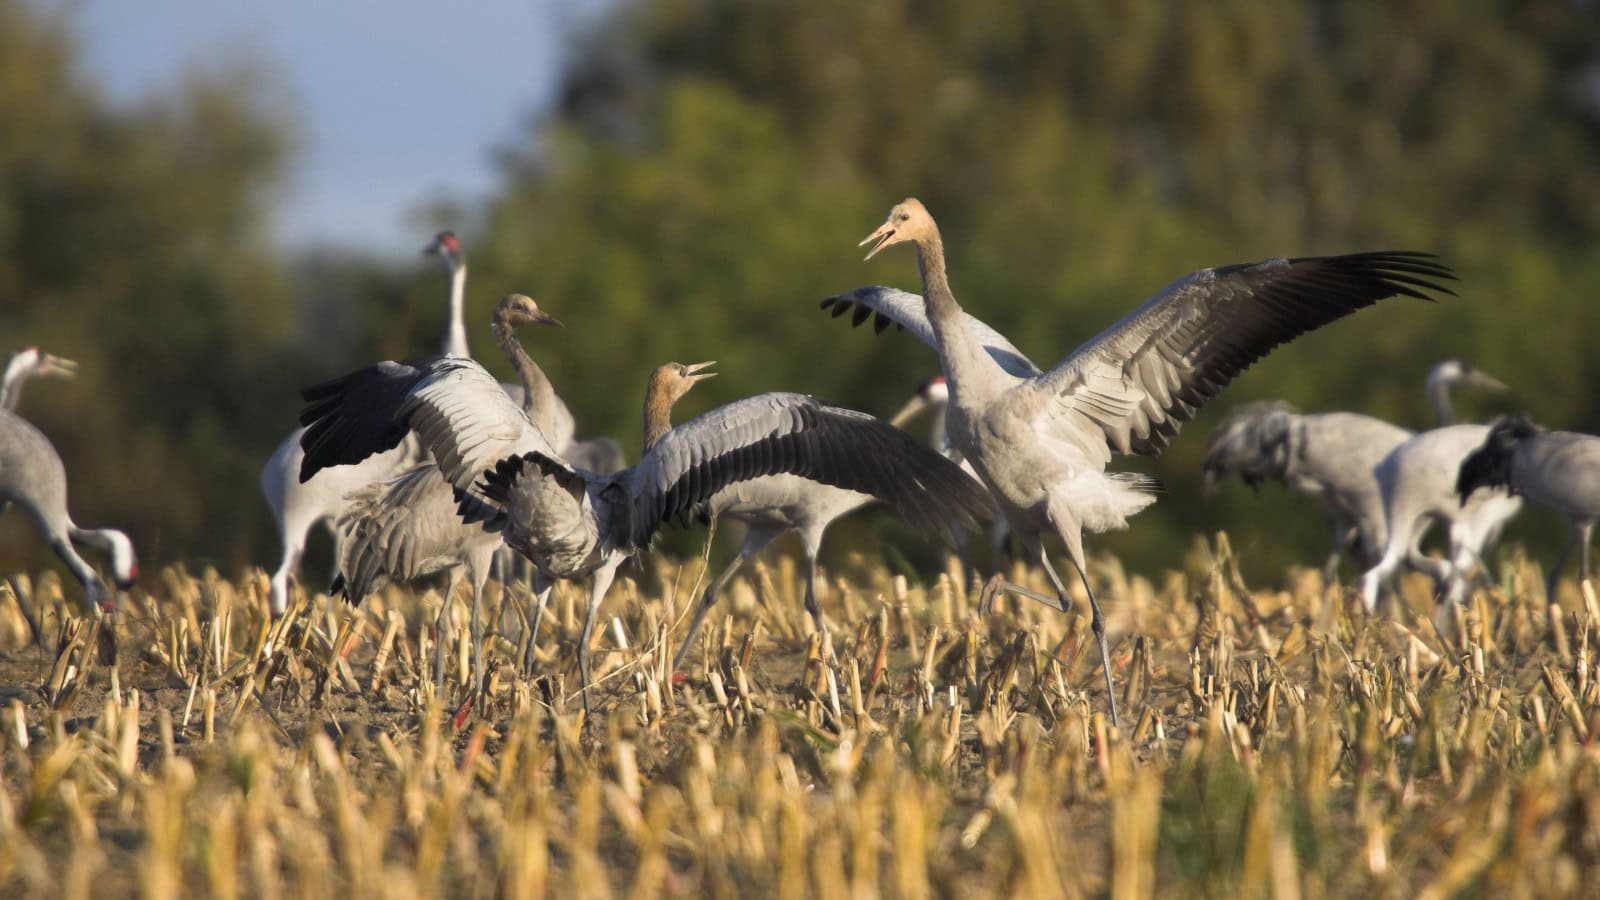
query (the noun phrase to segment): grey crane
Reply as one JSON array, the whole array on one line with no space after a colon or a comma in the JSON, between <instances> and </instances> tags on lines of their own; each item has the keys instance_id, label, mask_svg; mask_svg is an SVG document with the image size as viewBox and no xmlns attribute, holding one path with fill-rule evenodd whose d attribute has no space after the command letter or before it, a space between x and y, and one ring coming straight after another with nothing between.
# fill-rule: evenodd
<instances>
[{"instance_id":1,"label":"grey crane","mask_svg":"<svg viewBox=\"0 0 1600 900\"><path fill-rule=\"evenodd\" d=\"M341 540L340 573L332 588L357 603L390 581L409 581L445 570L447 584L436 627L435 677L442 686L451 600L463 576L470 578L472 589L473 696L481 692L483 675L482 654L482 595L495 552L504 545L497 535L465 522L457 515L453 487L430 458L385 481L377 481L347 496L348 507L337 523ZM545 376L517 339L516 330L527 324L558 326L562 323L539 308L534 299L522 294L509 294L498 303L491 320L491 335L523 379L523 415L533 418L538 395L535 386Z\"/></svg>"},{"instance_id":2,"label":"grey crane","mask_svg":"<svg viewBox=\"0 0 1600 900\"><path fill-rule=\"evenodd\" d=\"M422 451L412 439L387 452L370 457L358 464L324 470L317 478L302 482L296 476L304 459L301 447L303 427L283 438L261 472L261 487L280 531L283 553L279 565L270 578L269 603L275 616L286 610L289 576L298 568L310 530L320 523L332 525L347 511L346 497L375 482L387 480L424 461ZM530 393L520 384L501 385L520 404L531 394L540 415L538 423L557 445L601 471L612 471L625 464L619 446L610 438L574 441L575 424L571 413L553 389L542 371L538 371ZM464 316L465 290L468 269L462 244L452 231L440 231L422 252L440 258L449 278L447 327L441 352L445 355L470 357ZM334 529L337 559L343 557L338 530Z\"/></svg>"},{"instance_id":3,"label":"grey crane","mask_svg":"<svg viewBox=\"0 0 1600 900\"><path fill-rule=\"evenodd\" d=\"M26 345L11 356L0 378L0 409L15 411L18 407L25 382L33 378L48 377L73 378L79 366L76 362L41 351L36 345Z\"/></svg>"},{"instance_id":4,"label":"grey crane","mask_svg":"<svg viewBox=\"0 0 1600 900\"><path fill-rule=\"evenodd\" d=\"M1482 549L1497 538L1507 522L1521 508L1521 499L1501 491L1481 491L1462 503L1455 493L1456 475L1465 457L1485 440L1490 427L1480 424L1459 424L1418 433L1393 449L1374 469L1384 501L1386 539L1380 559L1362 575L1358 589L1367 610L1375 610L1381 589L1391 584L1405 562L1420 556L1417 546L1435 521L1443 522L1447 529L1448 555L1432 572L1447 601L1461 602L1469 586L1467 576L1480 560Z\"/></svg>"},{"instance_id":5,"label":"grey crane","mask_svg":"<svg viewBox=\"0 0 1600 900\"><path fill-rule=\"evenodd\" d=\"M868 258L890 245L909 242L915 246L923 290L922 298L873 286L823 301L837 316L855 307L857 323L876 313L880 330L894 322L936 348L952 395L946 425L952 442L999 500L1009 526L1051 580L1058 610L1069 608L1068 591L1043 550L1042 534L1057 534L1078 571L1089 600L1113 721L1117 719L1103 615L1088 580L1081 532L1126 528L1127 518L1155 501L1152 479L1104 470L1114 452L1157 455L1188 419L1246 367L1280 343L1390 296L1424 297L1453 274L1426 253L1382 252L1268 261L1206 269L1181 278L1045 373L997 333L963 311L948 285L942 241L935 222L921 202L907 198L861 244L873 243Z\"/></svg>"},{"instance_id":6,"label":"grey crane","mask_svg":"<svg viewBox=\"0 0 1600 900\"><path fill-rule=\"evenodd\" d=\"M975 480L980 480L976 471L951 444L945 425L950 397L948 385L942 375L935 375L924 381L917 391L890 419L891 424L902 428L925 411L930 411L929 446L959 465ZM991 561L999 561L1009 533L1005 520L996 502L991 520L989 538ZM961 560L964 569L968 568L963 553Z\"/></svg>"},{"instance_id":7,"label":"grey crane","mask_svg":"<svg viewBox=\"0 0 1600 900\"><path fill-rule=\"evenodd\" d=\"M1252 488L1267 480L1280 482L1301 493L1322 498L1332 531L1332 548L1323 569L1326 582L1335 579L1342 554L1354 544L1364 568L1379 561L1388 537L1383 495L1374 470L1391 451L1413 436L1414 432L1374 417L1349 412L1301 413L1285 402L1249 403L1234 410L1209 436L1202 470L1204 491L1212 494L1221 480L1236 472ZM1459 359L1445 359L1429 369L1427 391L1441 426L1455 423L1450 391L1459 385L1504 391L1504 384ZM1446 573L1413 546L1407 560L1414 567L1442 578Z\"/></svg>"},{"instance_id":8,"label":"grey crane","mask_svg":"<svg viewBox=\"0 0 1600 900\"><path fill-rule=\"evenodd\" d=\"M597 610L621 562L647 546L661 524L709 515L711 501L744 481L783 474L877 497L924 531L945 534L963 507L974 524L988 502L980 487L947 460L881 420L799 394L765 393L727 404L672 429L661 425L672 402L704 377L703 366L670 365L656 369L645 397L648 446L638 465L604 476L564 464L522 410L494 387L491 376L469 360L444 358L410 362L387 362L305 390L306 461L302 476L384 449L414 429L458 494L462 517L493 532L536 565L544 580L594 577L578 654L585 709L589 709L590 646ZM540 589L540 609L548 595L548 582Z\"/></svg>"},{"instance_id":9,"label":"grey crane","mask_svg":"<svg viewBox=\"0 0 1600 900\"><path fill-rule=\"evenodd\" d=\"M348 509L347 495L364 490L368 485L390 479L424 460L422 451L414 439L407 440L385 452L368 457L359 463L326 469L317 478L303 482L295 476L304 461L301 443L305 428L298 428L281 440L266 463L260 477L261 488L279 531L283 549L279 565L269 579L269 608L274 616L282 615L287 607L289 577L298 569L310 530L320 523L330 526L335 542L335 559L343 557L338 530L332 526ZM442 354L469 356L463 310L467 267L458 239L450 231L439 232L422 253L439 256L449 276L448 313Z\"/></svg>"},{"instance_id":10,"label":"grey crane","mask_svg":"<svg viewBox=\"0 0 1600 900\"><path fill-rule=\"evenodd\" d=\"M138 576L137 560L132 543L123 532L112 529L85 529L77 526L68 512L66 475L62 460L52 444L38 428L14 412L0 408L0 512L13 503L30 516L55 553L84 587L86 608L94 615L116 608L116 596L109 591L93 568L77 552L74 545L91 547L109 555L117 589L128 590Z\"/></svg>"},{"instance_id":11,"label":"grey crane","mask_svg":"<svg viewBox=\"0 0 1600 900\"><path fill-rule=\"evenodd\" d=\"M825 628L816 592L817 562L825 532L834 521L876 500L873 494L786 473L756 477L731 484L711 496L705 503L705 512L713 518L734 520L747 526L745 537L735 557L708 585L672 664L678 670L703 621L720 594L744 563L785 532L795 532L800 539L806 566L804 604L817 632ZM670 403L646 404L645 429L647 449L670 430ZM947 536L955 536L975 522L972 511L965 505L954 506ZM913 466L929 467L929 454L910 455L904 462ZM660 398L674 395L652 384L646 396ZM654 374L656 378L673 376L673 370L665 367ZM934 475L912 474L918 478L946 476L949 472L936 470ZM693 375L698 369L690 368L691 378L713 377L709 374ZM984 491L969 473L979 494Z\"/></svg>"},{"instance_id":12,"label":"grey crane","mask_svg":"<svg viewBox=\"0 0 1600 900\"><path fill-rule=\"evenodd\" d=\"M1579 547L1579 582L1589 579L1589 545L1595 523L1600 516L1600 437L1580 433L1542 430L1526 414L1499 418L1490 428L1484 442L1465 457L1458 472L1456 489L1464 505L1486 489L1502 488L1557 511L1568 521L1569 537L1547 577L1547 596L1553 600L1560 573L1575 546Z\"/></svg>"}]
</instances>

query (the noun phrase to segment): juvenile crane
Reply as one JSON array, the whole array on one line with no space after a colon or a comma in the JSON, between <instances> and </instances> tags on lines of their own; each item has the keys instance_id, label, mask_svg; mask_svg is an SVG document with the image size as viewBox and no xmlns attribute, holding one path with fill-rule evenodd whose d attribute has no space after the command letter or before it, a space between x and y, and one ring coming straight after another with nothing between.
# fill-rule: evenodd
<instances>
[{"instance_id":1,"label":"juvenile crane","mask_svg":"<svg viewBox=\"0 0 1600 900\"><path fill-rule=\"evenodd\" d=\"M1178 280L1046 373L1006 340L962 310L947 283L942 242L935 222L920 201L909 199L894 207L885 222L861 243L874 243L868 258L888 246L909 241L915 246L923 290L922 298L882 288L865 288L823 301L839 315L855 306L857 322L877 313L880 329L893 321L936 348L951 395L947 426L952 445L969 461L999 501L1010 528L1052 581L1058 610L1069 608L1068 591L1043 550L1042 534L1053 533L1061 538L1088 595L1114 722L1117 717L1103 615L1087 578L1082 532L1126 527L1128 517L1154 502L1153 484L1144 477L1104 471L1113 452L1157 455L1187 420L1240 372L1278 344L1390 296L1424 297L1453 274L1425 253L1381 252L1317 258L1281 259L1202 270Z\"/></svg>"},{"instance_id":2,"label":"juvenile crane","mask_svg":"<svg viewBox=\"0 0 1600 900\"><path fill-rule=\"evenodd\" d=\"M77 362L46 353L31 344L18 350L9 360L0 379L0 409L15 411L19 405L23 387L28 380L41 377L75 378Z\"/></svg>"},{"instance_id":3,"label":"juvenile crane","mask_svg":"<svg viewBox=\"0 0 1600 900\"><path fill-rule=\"evenodd\" d=\"M1572 432L1546 431L1538 427L1525 415L1500 418L1491 426L1483 443L1466 456L1459 470L1456 487L1464 505L1486 489L1502 488L1556 510L1568 521L1569 537L1546 579L1547 598L1553 600L1560 573L1575 546L1579 547L1579 583L1589 578L1589 545L1595 523L1600 516L1600 437Z\"/></svg>"},{"instance_id":4,"label":"juvenile crane","mask_svg":"<svg viewBox=\"0 0 1600 900\"><path fill-rule=\"evenodd\" d=\"M1300 493L1322 498L1332 531L1332 548L1323 569L1324 581L1334 581L1342 555L1354 543L1364 568L1377 564L1388 540L1383 495L1375 470L1389 453L1415 435L1412 431L1371 416L1348 412L1302 414L1285 402L1246 404L1233 411L1209 436L1203 466L1204 489L1211 494L1226 476L1236 472L1252 488L1267 480L1279 481ZM1450 393L1457 385L1504 391L1504 384L1458 359L1446 359L1429 369L1426 388L1441 427L1456 421ZM1448 574L1439 561L1428 559L1412 544L1407 563L1440 579Z\"/></svg>"},{"instance_id":5,"label":"juvenile crane","mask_svg":"<svg viewBox=\"0 0 1600 900\"><path fill-rule=\"evenodd\" d=\"M10 410L0 409L0 512L13 503L30 516L54 552L84 588L86 609L95 615L115 609L116 597L105 585L93 568L77 552L74 545L91 547L109 555L117 589L128 590L138 576L137 562L132 543L124 533L113 529L82 529L75 524L67 508L67 482L64 467L55 447L35 426Z\"/></svg>"},{"instance_id":6,"label":"juvenile crane","mask_svg":"<svg viewBox=\"0 0 1600 900\"><path fill-rule=\"evenodd\" d=\"M942 375L935 375L925 381L918 390L890 419L890 424L903 428L924 411L930 411L929 446L956 463L975 480L980 480L976 471L951 444L946 428L946 420L950 396L948 385ZM990 556L993 565L997 568L1009 532L1003 516L995 504L989 532ZM968 568L965 555L961 552L960 556L964 571Z\"/></svg>"},{"instance_id":7,"label":"juvenile crane","mask_svg":"<svg viewBox=\"0 0 1600 900\"><path fill-rule=\"evenodd\" d=\"M301 477L391 447L413 429L458 493L462 517L496 534L536 565L544 580L594 577L578 652L585 710L589 710L590 646L596 613L620 563L648 545L662 523L709 515L717 495L748 480L785 475L877 497L924 531L945 533L964 508L974 524L988 502L980 487L951 463L883 421L799 394L768 393L727 404L672 429L663 424L670 404L705 376L703 366L669 365L655 370L646 395L646 450L638 465L603 476L565 465L523 411L499 390L488 373L471 361L448 357L414 362L387 362L305 390L306 460ZM546 583L540 589L540 610L549 594Z\"/></svg>"},{"instance_id":8,"label":"juvenile crane","mask_svg":"<svg viewBox=\"0 0 1600 900\"><path fill-rule=\"evenodd\" d=\"M449 618L455 590L464 576L470 579L472 593L473 696L481 692L483 675L482 652L482 594L495 552L504 545L497 535L461 521L452 487L432 459L417 464L391 479L373 483L349 495L347 511L337 520L341 543L340 573L332 588L357 603L390 581L409 581L445 570L447 583L436 626L435 678L442 687ZM543 373L517 340L516 330L527 324L558 326L562 323L542 310L530 296L512 293L501 300L491 318L491 335L523 379L523 414L533 417L532 403L537 397L534 386Z\"/></svg>"},{"instance_id":9,"label":"juvenile crane","mask_svg":"<svg viewBox=\"0 0 1600 900\"><path fill-rule=\"evenodd\" d=\"M784 533L792 531L800 538L806 566L804 604L818 633L825 629L816 591L817 562L825 532L833 522L875 500L873 494L795 475L778 473L739 481L719 490L705 502L704 512L713 518L737 520L748 527L737 555L713 580L706 589L672 664L675 671L680 667L703 622L722 591L744 563ZM652 378L645 413L645 451L671 430L671 403L682 395L670 386L657 386L657 379L683 378L671 366L659 368ZM891 458L884 461L913 467L909 477L942 483L950 477L949 467L932 466L928 453L916 453L901 461ZM953 538L975 523L973 511L964 501L954 506L946 537ZM975 480L962 488L967 500L975 500L984 493ZM710 374L693 374L710 362L687 368L687 377L697 379L714 377Z\"/></svg>"}]
</instances>

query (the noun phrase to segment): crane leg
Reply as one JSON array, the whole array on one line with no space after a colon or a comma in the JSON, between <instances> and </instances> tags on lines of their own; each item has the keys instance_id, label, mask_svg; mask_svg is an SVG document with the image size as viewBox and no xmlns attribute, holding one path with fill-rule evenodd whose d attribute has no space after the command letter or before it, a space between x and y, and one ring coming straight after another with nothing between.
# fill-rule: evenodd
<instances>
[{"instance_id":1,"label":"crane leg","mask_svg":"<svg viewBox=\"0 0 1600 900\"><path fill-rule=\"evenodd\" d=\"M533 663L535 656L535 644L543 615L552 592L555 581L547 576L542 571L535 569L533 586L536 599L534 612L531 621L528 625L529 633L525 654L521 662L521 669L525 677L533 678Z\"/></svg>"},{"instance_id":2,"label":"crane leg","mask_svg":"<svg viewBox=\"0 0 1600 900\"><path fill-rule=\"evenodd\" d=\"M1594 525L1594 521L1586 521L1579 526L1580 554L1580 565L1579 576L1580 584L1588 580L1589 576L1589 547L1592 530Z\"/></svg>"},{"instance_id":3,"label":"crane leg","mask_svg":"<svg viewBox=\"0 0 1600 900\"><path fill-rule=\"evenodd\" d=\"M1088 579L1082 544L1081 532L1075 528L1069 529L1058 526L1057 530L1066 546L1069 559L1077 570L1089 600L1091 611L1091 627L1097 640L1107 689L1107 698L1113 726L1119 726L1119 720L1103 615ZM1041 549L1040 557L1049 578L1065 606L1069 605L1068 595L1060 577L1048 560L1047 554Z\"/></svg>"},{"instance_id":4,"label":"crane leg","mask_svg":"<svg viewBox=\"0 0 1600 900\"><path fill-rule=\"evenodd\" d=\"M482 596L489 569L492 564L487 564L473 571L473 597L471 615L471 626L473 683L471 697L481 697L483 689L485 673L485 664L483 648L484 636L482 609Z\"/></svg>"},{"instance_id":5,"label":"crane leg","mask_svg":"<svg viewBox=\"0 0 1600 900\"><path fill-rule=\"evenodd\" d=\"M1330 554L1323 568L1323 584L1331 584L1336 581L1343 555L1359 535L1356 526L1345 519L1342 515L1330 514L1333 541Z\"/></svg>"},{"instance_id":6,"label":"crane leg","mask_svg":"<svg viewBox=\"0 0 1600 900\"><path fill-rule=\"evenodd\" d=\"M720 592L740 568L745 560L743 550L722 570L705 590L702 599L691 620L688 630L675 655L672 665L672 672L678 672L706 616L715 604Z\"/></svg>"},{"instance_id":7,"label":"crane leg","mask_svg":"<svg viewBox=\"0 0 1600 900\"><path fill-rule=\"evenodd\" d=\"M435 687L442 690L445 682L446 658L447 648L450 642L449 636L453 631L451 624L452 600L456 588L462 577L460 567L456 566L449 571L446 588L442 600L435 628Z\"/></svg>"},{"instance_id":8,"label":"crane leg","mask_svg":"<svg viewBox=\"0 0 1600 900\"><path fill-rule=\"evenodd\" d=\"M1546 580L1546 593L1547 603L1554 602L1559 582L1559 575L1579 537L1577 527L1569 529L1569 537L1552 566ZM1583 561L1580 557L1580 583L1585 576L1583 570L1587 567L1582 565Z\"/></svg>"},{"instance_id":9,"label":"crane leg","mask_svg":"<svg viewBox=\"0 0 1600 900\"><path fill-rule=\"evenodd\" d=\"M721 592L747 559L757 554L776 538L778 532L773 530L749 528L735 557L706 589L691 621L688 631L673 660L672 668L674 672L678 671L706 616L714 606Z\"/></svg>"},{"instance_id":10,"label":"crane leg","mask_svg":"<svg viewBox=\"0 0 1600 900\"><path fill-rule=\"evenodd\" d=\"M591 640L598 609L614 578L617 568L626 557L619 556L603 564L594 572L590 599L586 612L578 653L583 707L585 712L585 727L592 726L590 698L591 674Z\"/></svg>"}]
</instances>

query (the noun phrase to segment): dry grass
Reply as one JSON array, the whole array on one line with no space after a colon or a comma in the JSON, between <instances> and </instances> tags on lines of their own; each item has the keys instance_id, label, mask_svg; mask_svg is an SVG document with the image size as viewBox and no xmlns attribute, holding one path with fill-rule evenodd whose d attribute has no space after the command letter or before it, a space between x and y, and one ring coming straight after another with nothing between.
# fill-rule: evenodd
<instances>
[{"instance_id":1,"label":"dry grass","mask_svg":"<svg viewBox=\"0 0 1600 900\"><path fill-rule=\"evenodd\" d=\"M1574 894L1600 881L1600 648L1594 599L1573 589L1548 605L1535 566L1511 559L1505 581L1436 628L1418 582L1397 617L1369 618L1310 572L1293 574L1290 592L1247 591L1221 538L1156 586L1103 559L1096 567L1113 628L1115 673L1129 721L1110 729L1086 621L1005 597L981 617L976 596L948 578L910 591L862 560L826 592L837 670L806 625L791 564L760 570L728 592L687 677L669 678L661 662L701 564L647 563L646 592L619 581L598 636L601 720L585 736L573 694L579 591L563 587L537 654L538 680L514 677L522 629L509 602L492 648L491 698L477 710L456 708L465 654L453 647L449 698L432 691L430 614L438 595L394 591L358 611L302 597L283 623L266 621L262 575L234 583L169 569L118 614L116 665L102 665L95 626L69 616L53 574L0 593L0 895L143 896L683 895L754 896L1343 895Z\"/></svg>"}]
</instances>

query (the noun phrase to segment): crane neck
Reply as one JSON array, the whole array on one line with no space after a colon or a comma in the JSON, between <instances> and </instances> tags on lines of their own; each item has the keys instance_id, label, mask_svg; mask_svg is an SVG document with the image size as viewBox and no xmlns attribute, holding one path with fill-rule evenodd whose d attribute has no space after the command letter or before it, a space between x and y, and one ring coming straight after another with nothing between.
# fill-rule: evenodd
<instances>
[{"instance_id":1,"label":"crane neck","mask_svg":"<svg viewBox=\"0 0 1600 900\"><path fill-rule=\"evenodd\" d=\"M8 369L5 373L3 382L0 382L0 409L15 411L19 405L24 383L26 379Z\"/></svg>"},{"instance_id":2,"label":"crane neck","mask_svg":"<svg viewBox=\"0 0 1600 900\"><path fill-rule=\"evenodd\" d=\"M1446 427L1456 424L1456 417L1450 391L1450 382L1443 378L1430 377L1427 386L1430 399L1435 415L1437 427Z\"/></svg>"},{"instance_id":3,"label":"crane neck","mask_svg":"<svg viewBox=\"0 0 1600 900\"><path fill-rule=\"evenodd\" d=\"M950 392L950 402L960 406L964 398L969 404L986 402L992 398L977 395L984 383L999 383L998 378L1002 371L966 327L966 316L953 294L948 282L941 236L934 225L929 235L916 239L917 257L925 307L940 353L943 370Z\"/></svg>"},{"instance_id":4,"label":"crane neck","mask_svg":"<svg viewBox=\"0 0 1600 900\"><path fill-rule=\"evenodd\" d=\"M491 324L492 337L515 369L524 391L523 410L544 435L548 438L554 433L554 412L556 405L556 395L552 384L542 369L529 355L518 340L515 329L497 316Z\"/></svg>"},{"instance_id":5,"label":"crane neck","mask_svg":"<svg viewBox=\"0 0 1600 900\"><path fill-rule=\"evenodd\" d=\"M443 354L462 357L470 357L464 317L464 298L467 273L467 264L463 261L449 263L450 284L448 306L447 330L443 348Z\"/></svg>"},{"instance_id":6,"label":"crane neck","mask_svg":"<svg viewBox=\"0 0 1600 900\"><path fill-rule=\"evenodd\" d=\"M663 378L652 376L646 390L643 412L642 453L648 453L672 428L671 414L674 405L679 396Z\"/></svg>"}]
</instances>

